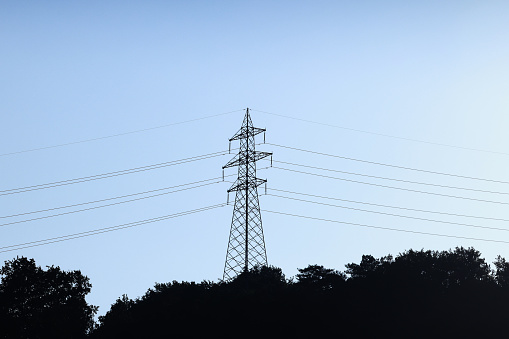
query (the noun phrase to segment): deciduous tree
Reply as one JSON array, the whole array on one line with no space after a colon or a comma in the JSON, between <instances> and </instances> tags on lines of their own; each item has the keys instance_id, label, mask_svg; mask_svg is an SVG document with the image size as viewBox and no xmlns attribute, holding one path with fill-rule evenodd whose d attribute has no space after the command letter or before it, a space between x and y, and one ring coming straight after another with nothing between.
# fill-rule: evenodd
<instances>
[{"instance_id":1,"label":"deciduous tree","mask_svg":"<svg viewBox=\"0 0 509 339\"><path fill-rule=\"evenodd\" d=\"M88 278L79 271L62 271L59 267L51 266L45 270L35 264L35 260L22 257L5 262L0 271L1 278L0 289L0 317L2 321L0 333L0 337L7 338L82 338L93 328L94 322L93 318L98 307L90 305L86 302L85 297L91 290L91 285Z\"/></svg>"}]
</instances>

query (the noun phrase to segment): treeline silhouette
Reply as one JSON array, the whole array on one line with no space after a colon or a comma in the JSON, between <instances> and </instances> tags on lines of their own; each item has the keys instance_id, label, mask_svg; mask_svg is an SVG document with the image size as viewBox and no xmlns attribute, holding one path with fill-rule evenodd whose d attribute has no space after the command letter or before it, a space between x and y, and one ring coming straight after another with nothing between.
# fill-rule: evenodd
<instances>
[{"instance_id":1,"label":"treeline silhouette","mask_svg":"<svg viewBox=\"0 0 509 339\"><path fill-rule=\"evenodd\" d=\"M93 333L92 338L114 338L204 337L212 335L231 338L236 337L302 338L335 337L375 338L380 336L414 338L478 338L497 335L509 336L509 264L499 256L492 269L474 248L460 248L447 251L407 251L396 256L378 258L368 255L363 256L361 262L346 265L345 273L315 265L300 270L294 279L285 279L281 269L273 267L258 267L242 274L230 282L173 283L157 284L139 299L131 300L126 295L118 299L107 314L99 318L99 325Z\"/></svg>"},{"instance_id":2,"label":"treeline silhouette","mask_svg":"<svg viewBox=\"0 0 509 339\"><path fill-rule=\"evenodd\" d=\"M499 255L491 268L476 249L459 247L448 251L410 250L397 255L378 258L365 254L359 263L347 264L344 272L314 264L304 268L293 278L287 279L280 268L274 267L256 267L227 282L176 282L157 284L141 297L133 300L124 295L118 299L92 329L91 322L96 309L79 298L90 291L89 280L78 271L65 273L76 277L72 285L44 283L36 289L37 293L16 287L23 281L12 280L14 265L20 258L7 263L1 271L2 279L0 288L1 322L0 332L3 338L78 338L88 336L92 338L158 338L205 337L290 338L344 337L365 338L384 337L407 338L477 338L509 336L509 263ZM65 280L63 276L53 276L48 281ZM48 329L53 326L61 327L60 332ZM77 295L70 286L80 287ZM48 268L47 272L59 271L59 268ZM37 301L39 294L48 298ZM67 300L81 301L67 304ZM62 296L71 293L69 299Z\"/></svg>"}]
</instances>

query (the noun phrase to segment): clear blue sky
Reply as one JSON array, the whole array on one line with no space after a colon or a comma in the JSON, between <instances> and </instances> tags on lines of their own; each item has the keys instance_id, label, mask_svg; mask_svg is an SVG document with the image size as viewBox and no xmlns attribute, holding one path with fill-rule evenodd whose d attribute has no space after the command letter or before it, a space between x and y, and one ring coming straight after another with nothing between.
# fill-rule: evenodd
<instances>
[{"instance_id":1,"label":"clear blue sky","mask_svg":"<svg viewBox=\"0 0 509 339\"><path fill-rule=\"evenodd\" d=\"M364 131L462 147L457 148L399 139L299 121L255 111L251 112L255 126L267 129L267 142L366 160L509 182L508 114L509 56L509 4L504 1L356 1L259 1L255 2L81 1L5 1L0 4L0 154L4 154L133 131L238 110L218 117L117 137L30 152L0 156L1 190L59 181L164 162L228 149L228 139L240 128L244 107ZM103 315L116 298L125 293L134 298L141 295L156 282L216 280L222 276L232 210L228 207L86 238L0 254L1 262L19 256L33 257L39 265L57 265L66 270L80 269L94 284L88 301L99 306ZM411 248L444 250L458 246L474 246L491 262L499 254L509 259L509 244L430 236L316 221L263 213L268 260L290 276L312 263L342 270L346 263L359 261L362 254L391 255ZM499 202L491 203L411 192L287 172L273 168L259 171L259 176L270 180L267 187L350 200L442 212L508 219L508 195L427 186L309 169L303 170L384 185ZM0 247L7 246L151 218L224 202L229 183L220 183L201 188L68 215L0 227ZM106 179L0 197L0 217L119 196L218 177L229 155L212 159ZM509 241L508 232L408 219L261 196L262 209L412 231ZM449 177L324 157L260 144L259 149L274 152L274 160L383 177L507 193L509 185ZM327 203L452 222L509 229L509 221L464 218L336 201ZM0 219L9 222L63 211Z\"/></svg>"}]
</instances>

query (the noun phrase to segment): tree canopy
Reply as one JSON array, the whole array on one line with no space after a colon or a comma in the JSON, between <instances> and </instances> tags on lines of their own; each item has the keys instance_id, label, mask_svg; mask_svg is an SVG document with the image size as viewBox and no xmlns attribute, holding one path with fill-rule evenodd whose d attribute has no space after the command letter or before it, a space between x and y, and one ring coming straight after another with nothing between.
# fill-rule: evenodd
<instances>
[{"instance_id":1,"label":"tree canopy","mask_svg":"<svg viewBox=\"0 0 509 339\"><path fill-rule=\"evenodd\" d=\"M204 282L199 283L177 282L156 285L140 298L133 300L125 296L119 298L106 315L100 318L99 326L93 334L93 338L128 338L173 336L180 337L196 337L218 335L225 337L289 337L303 338L316 337L344 337L369 338L381 336L423 338L436 337L454 337L475 338L506 334L505 320L509 315L509 264L500 256L494 264L494 271L476 249L459 247L449 251L409 250L395 256L389 255L379 258L364 254L359 263L347 263L345 273L316 264L300 269L295 278L287 279L278 267L257 267L241 274L232 281Z\"/></svg>"},{"instance_id":2,"label":"tree canopy","mask_svg":"<svg viewBox=\"0 0 509 339\"><path fill-rule=\"evenodd\" d=\"M502 256L497 257L492 269L478 251L472 248L458 247L447 251L409 250L394 256L388 255L379 258L364 254L359 262L346 264L345 272L315 264L299 269L295 277L287 279L280 268L261 266L242 273L231 281L173 282L157 283L142 296L134 299L122 294L94 327L93 317L98 308L86 303L85 298L91 287L89 280L78 271L64 272L58 267L51 266L44 269L36 265L33 259L19 258L6 262L0 270L0 338L81 338L87 336L97 339L114 338L202 337L209 336L257 338L262 337L341 337L369 338L382 336L397 337L428 338L457 337L470 338L506 336L509 331L505 326L509 311L509 264Z\"/></svg>"},{"instance_id":3,"label":"tree canopy","mask_svg":"<svg viewBox=\"0 0 509 339\"><path fill-rule=\"evenodd\" d=\"M6 262L0 270L1 279L0 286L0 338L83 338L94 326L94 316L97 311L97 307L87 304L85 297L91 290L91 285L88 278L79 271L62 271L59 267L51 266L44 269L36 265L35 260L21 257Z\"/></svg>"}]
</instances>

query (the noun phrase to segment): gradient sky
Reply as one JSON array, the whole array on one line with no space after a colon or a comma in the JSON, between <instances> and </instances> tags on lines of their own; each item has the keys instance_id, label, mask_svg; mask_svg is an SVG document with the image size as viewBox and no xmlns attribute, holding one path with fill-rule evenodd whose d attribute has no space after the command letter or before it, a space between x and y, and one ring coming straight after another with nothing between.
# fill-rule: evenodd
<instances>
[{"instance_id":1,"label":"gradient sky","mask_svg":"<svg viewBox=\"0 0 509 339\"><path fill-rule=\"evenodd\" d=\"M226 150L229 139L241 125L244 109L250 106L255 127L267 128L267 142L359 159L509 182L508 115L509 101L509 4L505 1L356 1L223 1L214 3L203 1L45 1L4 1L0 3L0 144L1 190L27 186L121 170ZM222 277L232 210L228 207L105 234L33 248L0 253L2 262L21 255L34 258L39 265L56 265L66 270L79 269L92 280L93 288L88 300L104 314L115 299L125 293L133 298L141 295L156 282L214 280ZM290 276L311 263L342 270L346 263L358 262L363 254L381 256L413 249L445 250L459 246L474 246L490 263L499 254L509 259L509 244L429 236L307 220L263 212L268 261ZM498 202L492 203L442 197L291 173L272 168L258 171L260 177L269 179L268 187L358 201L461 214L508 219L509 196L397 182L305 169L317 173L380 184ZM207 187L74 214L0 227L0 247L122 224L225 202L228 183L218 183ZM221 166L231 158L227 156L118 177L0 197L0 216L8 215L119 196L221 176ZM507 232L399 218L262 196L260 200L262 209L412 231L509 241ZM318 156L262 144L257 149L274 152L274 160L378 176L507 193L509 185L449 177ZM340 205L418 217L509 229L509 222L418 213L336 201ZM22 153L9 153L107 136L230 112L236 112L202 120L122 136ZM321 125L264 113L260 111L327 124ZM3 223L26 217L0 219Z\"/></svg>"}]
</instances>

